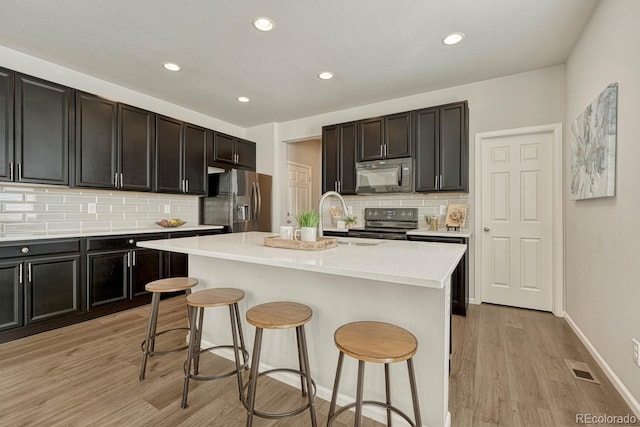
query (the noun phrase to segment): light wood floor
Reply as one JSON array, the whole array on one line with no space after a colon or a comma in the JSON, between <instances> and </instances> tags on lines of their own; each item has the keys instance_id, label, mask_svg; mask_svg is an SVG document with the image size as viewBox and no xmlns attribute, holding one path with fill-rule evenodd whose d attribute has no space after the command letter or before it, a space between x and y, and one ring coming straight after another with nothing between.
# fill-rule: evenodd
<instances>
[{"instance_id":1,"label":"light wood floor","mask_svg":"<svg viewBox=\"0 0 640 427\"><path fill-rule=\"evenodd\" d=\"M0 345L0 426L99 426L106 425L129 426L142 425L165 426L243 426L246 418L244 407L239 402L234 378L211 382L192 382L187 410L180 409L183 378L180 367L185 357L184 353L150 358L146 380L138 382L140 359L139 345L145 332L149 307L142 307ZM575 425L575 413L624 415L631 412L564 321L549 314L489 305L471 306L467 318L453 316L454 349L450 388L450 408L453 426L538 426ZM282 410L294 407L301 400L298 391L266 377L258 390L262 409ZM161 301L160 329L181 326L186 322L183 296ZM587 362L600 380L600 385L572 379L565 365L564 358ZM254 426L309 426L309 418L307 411L292 419L278 421L256 418ZM230 362L208 355L201 362L203 372L224 371L231 367ZM317 399L318 425L326 425L328 402ZM340 427L351 425L352 414L342 415L334 425ZM184 334L165 341L168 346L183 342ZM367 419L363 426L377 427L382 425Z\"/></svg>"}]
</instances>

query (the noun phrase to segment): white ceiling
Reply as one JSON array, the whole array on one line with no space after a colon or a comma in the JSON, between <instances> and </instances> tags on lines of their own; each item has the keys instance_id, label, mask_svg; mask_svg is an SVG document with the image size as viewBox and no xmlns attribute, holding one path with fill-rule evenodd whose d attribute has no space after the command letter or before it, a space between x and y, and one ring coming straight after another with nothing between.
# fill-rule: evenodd
<instances>
[{"instance_id":1,"label":"white ceiling","mask_svg":"<svg viewBox=\"0 0 640 427\"><path fill-rule=\"evenodd\" d=\"M272 122L280 122L564 63L596 5L596 0L192 0L0 0L0 45L32 55L243 127ZM256 16L268 16L275 21L275 30L269 33L257 32L250 23ZM464 32L467 38L459 45L449 48L441 43L442 36L454 31ZM160 66L168 60L180 64L183 71L171 74ZM329 81L318 80L317 73L325 70L334 71L335 77ZM252 99L244 105L235 100L242 95Z\"/></svg>"}]
</instances>

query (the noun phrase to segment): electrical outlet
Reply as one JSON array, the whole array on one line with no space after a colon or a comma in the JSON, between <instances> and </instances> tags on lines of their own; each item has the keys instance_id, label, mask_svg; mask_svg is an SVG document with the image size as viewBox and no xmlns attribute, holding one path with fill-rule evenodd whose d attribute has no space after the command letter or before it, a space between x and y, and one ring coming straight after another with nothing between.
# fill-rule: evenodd
<instances>
[{"instance_id":1,"label":"electrical outlet","mask_svg":"<svg viewBox=\"0 0 640 427\"><path fill-rule=\"evenodd\" d=\"M88 203L87 208L87 212L90 214L95 214L96 212L96 203Z\"/></svg>"},{"instance_id":2,"label":"electrical outlet","mask_svg":"<svg viewBox=\"0 0 640 427\"><path fill-rule=\"evenodd\" d=\"M440 215L445 215L446 213L447 205L440 205Z\"/></svg>"},{"instance_id":3,"label":"electrical outlet","mask_svg":"<svg viewBox=\"0 0 640 427\"><path fill-rule=\"evenodd\" d=\"M352 215L353 213L353 207L351 206L347 206L348 210L348 215Z\"/></svg>"},{"instance_id":4,"label":"electrical outlet","mask_svg":"<svg viewBox=\"0 0 640 427\"><path fill-rule=\"evenodd\" d=\"M170 205L164 205L164 213L170 213Z\"/></svg>"},{"instance_id":5,"label":"electrical outlet","mask_svg":"<svg viewBox=\"0 0 640 427\"><path fill-rule=\"evenodd\" d=\"M632 339L633 353L633 360L635 364L639 367L640 367L640 343L637 339Z\"/></svg>"}]
</instances>

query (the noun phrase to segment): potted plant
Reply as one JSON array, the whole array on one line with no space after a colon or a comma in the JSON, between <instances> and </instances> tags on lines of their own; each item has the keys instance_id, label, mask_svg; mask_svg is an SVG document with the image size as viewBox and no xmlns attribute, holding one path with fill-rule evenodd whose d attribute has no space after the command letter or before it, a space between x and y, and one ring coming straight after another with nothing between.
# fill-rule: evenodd
<instances>
[{"instance_id":1,"label":"potted plant","mask_svg":"<svg viewBox=\"0 0 640 427\"><path fill-rule=\"evenodd\" d=\"M296 231L296 238L300 234L300 240L305 241L316 241L317 237L317 227L319 223L320 217L319 213L314 210L310 210L308 211L303 211L299 212L296 216L296 220L300 226L300 230Z\"/></svg>"},{"instance_id":2,"label":"potted plant","mask_svg":"<svg viewBox=\"0 0 640 427\"><path fill-rule=\"evenodd\" d=\"M357 217L353 216L347 216L344 220L347 228L352 228L356 225L357 219Z\"/></svg>"}]
</instances>

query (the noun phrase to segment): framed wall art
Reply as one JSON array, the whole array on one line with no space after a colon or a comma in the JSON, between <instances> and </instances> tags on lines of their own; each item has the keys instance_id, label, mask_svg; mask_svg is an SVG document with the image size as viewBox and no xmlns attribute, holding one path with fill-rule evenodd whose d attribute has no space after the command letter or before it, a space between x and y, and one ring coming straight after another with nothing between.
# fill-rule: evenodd
<instances>
[{"instance_id":1,"label":"framed wall art","mask_svg":"<svg viewBox=\"0 0 640 427\"><path fill-rule=\"evenodd\" d=\"M618 83L611 83L576 119L571 126L571 167L570 194L572 200L579 200L604 197L614 197L615 191L616 137L617 133L617 97Z\"/></svg>"}]
</instances>

